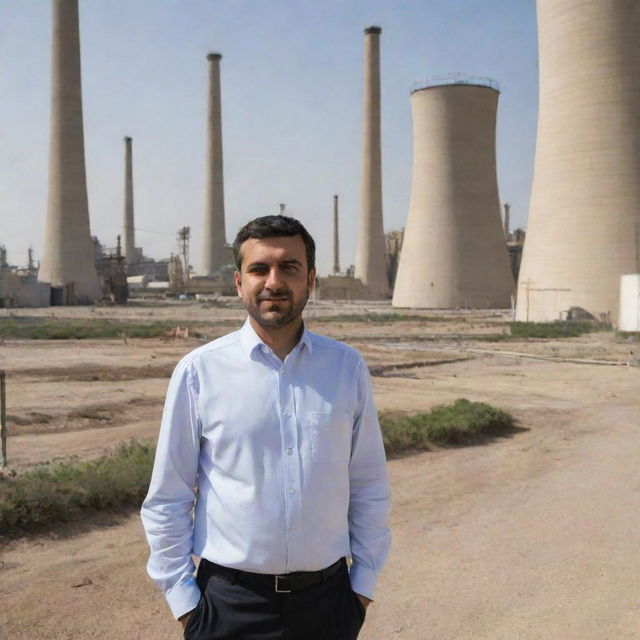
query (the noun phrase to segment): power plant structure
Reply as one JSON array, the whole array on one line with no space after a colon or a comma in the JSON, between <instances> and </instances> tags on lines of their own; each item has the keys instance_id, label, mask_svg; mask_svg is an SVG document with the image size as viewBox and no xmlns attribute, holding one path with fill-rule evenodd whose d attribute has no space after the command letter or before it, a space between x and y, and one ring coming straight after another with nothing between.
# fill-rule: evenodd
<instances>
[{"instance_id":1,"label":"power plant structure","mask_svg":"<svg viewBox=\"0 0 640 640\"><path fill-rule=\"evenodd\" d=\"M355 268L355 277L360 279L367 288L373 298L384 298L390 296L384 254L385 248L382 205L381 139L380 111L381 107L380 88L380 36L382 29L376 26L370 26L364 30L365 36L364 67L364 97L360 207Z\"/></svg>"},{"instance_id":2,"label":"power plant structure","mask_svg":"<svg viewBox=\"0 0 640 640\"><path fill-rule=\"evenodd\" d=\"M502 224L497 182L495 143L496 121L499 92L496 82L455 73L453 76L437 77L413 90L411 94L413 125L413 169L411 198L392 302L394 307L427 308L504 308L510 306L515 284L511 273Z\"/></svg>"},{"instance_id":3,"label":"power plant structure","mask_svg":"<svg viewBox=\"0 0 640 640\"><path fill-rule=\"evenodd\" d=\"M132 137L125 137L125 184L124 207L124 255L129 265L134 264L137 260L135 245L134 208L133 185L132 154Z\"/></svg>"},{"instance_id":4,"label":"power plant structure","mask_svg":"<svg viewBox=\"0 0 640 640\"><path fill-rule=\"evenodd\" d=\"M220 61L222 57L220 53L211 53L207 55L209 85L208 90L207 142L206 197L205 212L203 230L203 248L201 274L205 276L210 276L219 271L221 267L227 263L225 218L224 205L223 168L221 109L220 68Z\"/></svg>"},{"instance_id":5,"label":"power plant structure","mask_svg":"<svg viewBox=\"0 0 640 640\"><path fill-rule=\"evenodd\" d=\"M519 279L516 318L521 321L554 321L583 309L597 319L617 323L621 275L640 273L640 145L638 141L640 126L640 4L635 0L537 0L539 52L539 108L536 152L528 226Z\"/></svg>"},{"instance_id":6,"label":"power plant structure","mask_svg":"<svg viewBox=\"0 0 640 640\"><path fill-rule=\"evenodd\" d=\"M72 304L76 302L91 302L98 297L100 290L95 265L95 251L90 232L84 148L78 4L77 0L52 0L51 111L50 128L48 202L43 256L38 277L40 281L51 284L51 302L59 304Z\"/></svg>"}]
</instances>

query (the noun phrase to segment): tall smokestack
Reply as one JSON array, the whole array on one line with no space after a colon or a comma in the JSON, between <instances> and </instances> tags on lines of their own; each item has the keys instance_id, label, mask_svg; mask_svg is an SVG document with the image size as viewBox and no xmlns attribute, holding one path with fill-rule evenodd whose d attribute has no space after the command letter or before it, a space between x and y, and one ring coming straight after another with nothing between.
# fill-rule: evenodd
<instances>
[{"instance_id":1,"label":"tall smokestack","mask_svg":"<svg viewBox=\"0 0 640 640\"><path fill-rule=\"evenodd\" d=\"M134 216L133 191L132 154L132 137L125 137L125 186L124 209L124 254L130 266L135 260L135 239Z\"/></svg>"},{"instance_id":2,"label":"tall smokestack","mask_svg":"<svg viewBox=\"0 0 640 640\"><path fill-rule=\"evenodd\" d=\"M337 275L340 271L339 248L339 224L338 201L338 195L333 195L334 205L334 239L333 248L334 256L333 273Z\"/></svg>"},{"instance_id":3,"label":"tall smokestack","mask_svg":"<svg viewBox=\"0 0 640 640\"><path fill-rule=\"evenodd\" d=\"M50 126L48 203L42 264L39 271L39 280L55 286L73 285L73 298L67 298L66 303L93 301L100 292L95 265L95 249L90 232L84 149L78 4L76 0L52 0L51 109Z\"/></svg>"},{"instance_id":4,"label":"tall smokestack","mask_svg":"<svg viewBox=\"0 0 640 640\"><path fill-rule=\"evenodd\" d=\"M510 203L504 203L504 217L503 221L504 231L505 240L509 241L510 225Z\"/></svg>"},{"instance_id":5,"label":"tall smokestack","mask_svg":"<svg viewBox=\"0 0 640 640\"><path fill-rule=\"evenodd\" d=\"M203 235L204 241L202 265L202 275L211 275L220 269L224 262L226 238L224 210L223 167L221 113L220 70L220 61L222 57L220 53L211 53L207 55L209 80L208 109L207 161L206 190L206 204Z\"/></svg>"},{"instance_id":6,"label":"tall smokestack","mask_svg":"<svg viewBox=\"0 0 640 640\"><path fill-rule=\"evenodd\" d=\"M367 286L373 297L381 298L390 296L386 271L382 205L381 152L380 111L380 41L381 27L372 26L365 29L363 138L362 143L362 167L359 224L357 243L355 274Z\"/></svg>"}]
</instances>

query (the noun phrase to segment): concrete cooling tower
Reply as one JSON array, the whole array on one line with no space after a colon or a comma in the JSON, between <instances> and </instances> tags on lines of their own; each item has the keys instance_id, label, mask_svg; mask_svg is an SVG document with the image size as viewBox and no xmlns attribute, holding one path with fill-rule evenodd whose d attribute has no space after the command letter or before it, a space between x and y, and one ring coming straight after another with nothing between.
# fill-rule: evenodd
<instances>
[{"instance_id":1,"label":"concrete cooling tower","mask_svg":"<svg viewBox=\"0 0 640 640\"><path fill-rule=\"evenodd\" d=\"M617 322L621 274L639 273L640 206L640 2L631 0L538 0L539 56L539 105L537 143L529 218L518 288L517 319L523 321L553 321L573 307L583 308L597 318Z\"/></svg>"},{"instance_id":2,"label":"concrete cooling tower","mask_svg":"<svg viewBox=\"0 0 640 640\"><path fill-rule=\"evenodd\" d=\"M55 287L65 287L63 296L52 296L58 303L92 302L100 294L95 264L95 252L90 232L84 150L78 5L77 0L52 0L51 112L50 129L48 203L43 257L38 276L39 280Z\"/></svg>"},{"instance_id":3,"label":"concrete cooling tower","mask_svg":"<svg viewBox=\"0 0 640 640\"><path fill-rule=\"evenodd\" d=\"M496 172L495 143L496 115L499 92L492 81L461 77L458 73L449 83L435 82L413 91L411 95L413 122L413 173L410 205L393 297L393 306L420 308L509 308L514 286L502 229Z\"/></svg>"}]
</instances>

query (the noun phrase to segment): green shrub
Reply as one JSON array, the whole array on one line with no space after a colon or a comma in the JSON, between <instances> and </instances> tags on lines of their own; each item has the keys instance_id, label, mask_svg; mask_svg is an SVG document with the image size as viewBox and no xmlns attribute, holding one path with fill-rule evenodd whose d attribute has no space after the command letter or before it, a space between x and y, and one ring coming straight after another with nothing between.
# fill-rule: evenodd
<instances>
[{"instance_id":1,"label":"green shrub","mask_svg":"<svg viewBox=\"0 0 640 640\"><path fill-rule=\"evenodd\" d=\"M307 321L311 323L329 323L333 322L348 323L383 323L406 322L440 322L467 321L463 318L437 317L395 313L368 313L364 312L360 314L341 314L329 316L308 317Z\"/></svg>"},{"instance_id":2,"label":"green shrub","mask_svg":"<svg viewBox=\"0 0 640 640\"><path fill-rule=\"evenodd\" d=\"M13 477L0 477L0 536L44 530L60 522L78 521L90 514L106 510L139 507L147 492L154 459L154 446L148 442L132 441L121 445L112 453L92 461L71 460L67 462L47 463ZM478 442L484 436L495 435L505 432L514 426L514 420L510 415L486 404L460 399L451 405L437 407L426 413L398 416L382 413L380 417L384 444L388 455L414 449L424 449L432 446L458 445Z\"/></svg>"},{"instance_id":3,"label":"green shrub","mask_svg":"<svg viewBox=\"0 0 640 640\"><path fill-rule=\"evenodd\" d=\"M410 449L425 449L433 445L442 446L467 444L477 442L484 436L497 435L514 427L514 419L507 413L484 403L469 401L465 399L458 399L451 405L435 407L427 413L421 413L399 416L388 414L381 414L380 420L386 453L397 453Z\"/></svg>"},{"instance_id":4,"label":"green shrub","mask_svg":"<svg viewBox=\"0 0 640 640\"><path fill-rule=\"evenodd\" d=\"M125 336L129 338L153 338L165 335L177 326L193 328L236 327L241 326L241 321L234 319L224 319L208 322L199 322L191 320L133 321L123 321L103 318L75 319L64 319L30 316L0 318L0 338L35 339L61 340L76 339L119 338Z\"/></svg>"},{"instance_id":5,"label":"green shrub","mask_svg":"<svg viewBox=\"0 0 640 640\"><path fill-rule=\"evenodd\" d=\"M616 331L616 339L632 342L640 341L640 332L628 331Z\"/></svg>"},{"instance_id":6,"label":"green shrub","mask_svg":"<svg viewBox=\"0 0 640 640\"><path fill-rule=\"evenodd\" d=\"M146 495L154 459L154 447L149 443L134 441L121 445L113 453L92 461L74 461L39 465L34 469L13 477L0 478L0 535L45 528L53 523L80 520L87 512L138 506Z\"/></svg>"},{"instance_id":7,"label":"green shrub","mask_svg":"<svg viewBox=\"0 0 640 640\"><path fill-rule=\"evenodd\" d=\"M558 321L554 322L541 323L531 322L511 322L511 338L552 338L577 337L583 334L598 331L611 330L610 326L592 322L585 322L569 321L567 322Z\"/></svg>"}]
</instances>

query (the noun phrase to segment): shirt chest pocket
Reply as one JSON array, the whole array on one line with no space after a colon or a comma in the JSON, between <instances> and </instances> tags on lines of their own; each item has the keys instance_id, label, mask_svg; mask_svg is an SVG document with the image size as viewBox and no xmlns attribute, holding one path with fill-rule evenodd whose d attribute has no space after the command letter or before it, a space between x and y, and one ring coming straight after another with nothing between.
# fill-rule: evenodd
<instances>
[{"instance_id":1,"label":"shirt chest pocket","mask_svg":"<svg viewBox=\"0 0 640 640\"><path fill-rule=\"evenodd\" d=\"M323 464L348 462L351 451L351 442L353 422L351 414L338 412L307 412L306 419L310 435L312 460L317 463Z\"/></svg>"}]
</instances>

